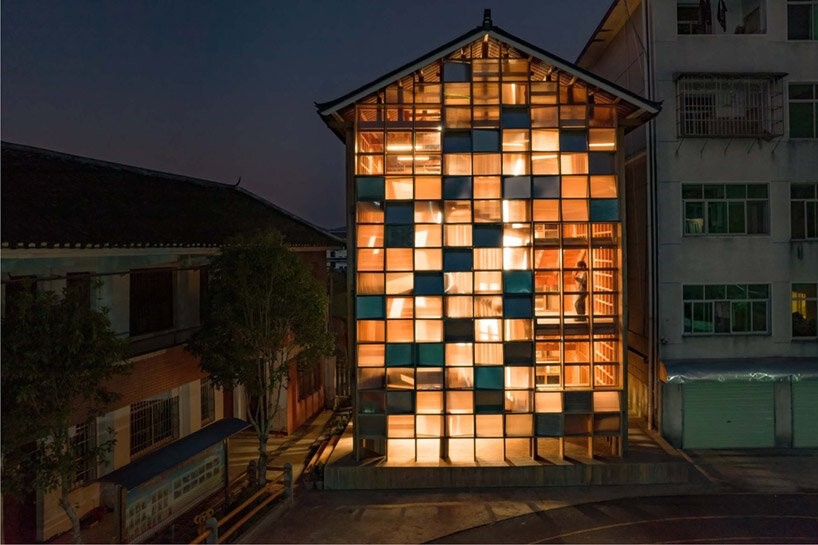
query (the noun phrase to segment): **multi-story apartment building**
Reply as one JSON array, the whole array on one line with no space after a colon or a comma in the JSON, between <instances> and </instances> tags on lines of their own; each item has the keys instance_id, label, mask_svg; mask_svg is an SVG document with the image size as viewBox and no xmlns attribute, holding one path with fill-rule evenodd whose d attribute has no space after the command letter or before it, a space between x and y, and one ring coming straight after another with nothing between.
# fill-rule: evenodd
<instances>
[{"instance_id":1,"label":"multi-story apartment building","mask_svg":"<svg viewBox=\"0 0 818 545\"><path fill-rule=\"evenodd\" d=\"M81 518L91 512L114 511L103 523L110 525L109 542L130 542L151 535L225 484L226 439L244 427L245 398L240 393L215 389L201 369L197 358L185 350L184 344L200 323L200 305L207 288L207 261L230 236L262 229L278 229L288 244L309 262L318 279L326 280L326 251L340 246L340 240L238 187L63 154L25 146L2 143L2 293L4 310L20 290L84 290L90 305L107 308L113 331L128 339L132 373L114 378L109 387L120 396L92 426L80 425L86 415L77 413L77 425L71 431L77 446L108 438L111 429L117 442L109 460L98 466L77 468L77 479L71 497ZM11 542L45 541L71 527L53 494L24 498L4 498L4 538ZM332 360L325 360L313 372L297 374L293 365L281 418L272 428L290 432L324 406L323 373Z\"/></svg>"},{"instance_id":2,"label":"multi-story apartment building","mask_svg":"<svg viewBox=\"0 0 818 545\"><path fill-rule=\"evenodd\" d=\"M632 132L625 141L628 185L636 190L629 203L631 226L646 225L642 235L631 238L629 270L647 296L631 300L631 388L632 410L648 417L674 445L685 447L818 446L818 345L816 341L816 291L818 287L818 192L818 2L811 0L615 0L580 55L577 64L664 105L662 112L643 129Z\"/></svg>"},{"instance_id":3,"label":"multi-story apartment building","mask_svg":"<svg viewBox=\"0 0 818 545\"><path fill-rule=\"evenodd\" d=\"M655 104L497 28L487 13L482 25L345 96L317 106L320 116L346 145L350 293L355 297L351 356L355 369L355 447L358 457L374 454L399 463L505 464L506 460L531 460L541 456L561 456L570 441L589 453L621 454L626 434L623 281L622 257L624 200L621 173L623 136L659 111Z\"/></svg>"}]
</instances>

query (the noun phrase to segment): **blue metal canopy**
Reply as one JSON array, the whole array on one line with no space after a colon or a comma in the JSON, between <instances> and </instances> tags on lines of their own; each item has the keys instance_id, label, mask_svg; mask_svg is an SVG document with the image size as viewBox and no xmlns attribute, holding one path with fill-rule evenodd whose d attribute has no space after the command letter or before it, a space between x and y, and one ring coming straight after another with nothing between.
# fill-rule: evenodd
<instances>
[{"instance_id":1,"label":"blue metal canopy","mask_svg":"<svg viewBox=\"0 0 818 545\"><path fill-rule=\"evenodd\" d=\"M218 421L206 427L122 467L100 478L101 481L113 482L122 486L127 489L131 489L180 464L211 446L246 428L249 424L241 419L231 418Z\"/></svg>"}]
</instances>

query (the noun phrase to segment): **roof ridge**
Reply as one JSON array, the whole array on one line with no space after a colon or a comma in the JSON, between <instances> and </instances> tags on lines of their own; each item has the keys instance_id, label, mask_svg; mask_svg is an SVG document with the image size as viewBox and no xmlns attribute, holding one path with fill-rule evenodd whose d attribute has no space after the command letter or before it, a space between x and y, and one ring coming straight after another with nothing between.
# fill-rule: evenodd
<instances>
[{"instance_id":1,"label":"roof ridge","mask_svg":"<svg viewBox=\"0 0 818 545\"><path fill-rule=\"evenodd\" d=\"M162 171L121 163L93 158L50 149L6 141L2 141L2 149L30 152L65 160L72 160L94 166L99 166L117 169L138 174L168 178L173 178L177 181L186 182L202 186L228 189L235 188L234 184L231 184L169 172Z\"/></svg>"}]
</instances>

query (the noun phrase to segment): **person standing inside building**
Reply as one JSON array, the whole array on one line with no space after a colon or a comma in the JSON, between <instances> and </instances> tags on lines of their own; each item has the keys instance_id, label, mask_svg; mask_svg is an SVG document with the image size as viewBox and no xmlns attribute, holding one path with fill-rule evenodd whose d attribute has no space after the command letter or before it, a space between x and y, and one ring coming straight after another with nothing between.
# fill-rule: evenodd
<instances>
[{"instance_id":1,"label":"person standing inside building","mask_svg":"<svg viewBox=\"0 0 818 545\"><path fill-rule=\"evenodd\" d=\"M573 277L576 283L576 287L578 294L574 305L577 315L577 320L586 321L587 278L587 265L584 260L580 260L577 264L578 270L573 273Z\"/></svg>"}]
</instances>

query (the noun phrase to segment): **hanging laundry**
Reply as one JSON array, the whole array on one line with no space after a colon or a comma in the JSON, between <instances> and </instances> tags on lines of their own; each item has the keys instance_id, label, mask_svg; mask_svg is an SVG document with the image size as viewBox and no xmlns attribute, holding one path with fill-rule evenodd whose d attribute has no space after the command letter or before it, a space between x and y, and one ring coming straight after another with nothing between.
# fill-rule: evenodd
<instances>
[{"instance_id":1,"label":"hanging laundry","mask_svg":"<svg viewBox=\"0 0 818 545\"><path fill-rule=\"evenodd\" d=\"M726 14L727 10L725 0L719 0L717 11L717 19L723 31L726 31Z\"/></svg>"},{"instance_id":2,"label":"hanging laundry","mask_svg":"<svg viewBox=\"0 0 818 545\"><path fill-rule=\"evenodd\" d=\"M710 0L700 0L699 5L699 34L708 34L712 33L712 10Z\"/></svg>"}]
</instances>

